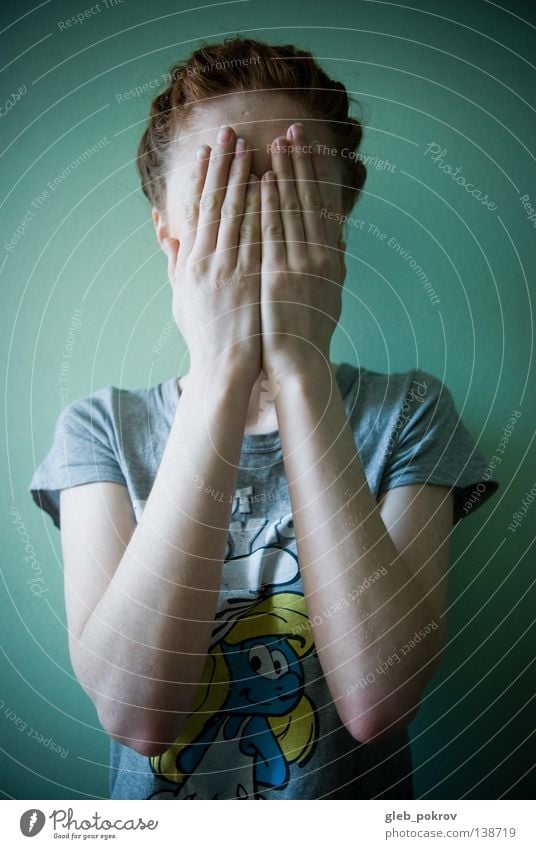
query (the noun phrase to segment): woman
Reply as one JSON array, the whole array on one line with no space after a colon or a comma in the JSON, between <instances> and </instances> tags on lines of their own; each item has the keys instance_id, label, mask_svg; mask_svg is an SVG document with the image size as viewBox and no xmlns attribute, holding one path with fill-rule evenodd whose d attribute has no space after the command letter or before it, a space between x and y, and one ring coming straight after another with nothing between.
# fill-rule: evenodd
<instances>
[{"instance_id":1,"label":"woman","mask_svg":"<svg viewBox=\"0 0 536 849\"><path fill-rule=\"evenodd\" d=\"M408 725L417 712L445 644L445 606L450 532L470 498L472 512L498 487L458 417L450 393L436 377L419 369L390 375L329 361L330 342L340 316L345 269L342 222L357 200L367 175L358 155L362 126L349 115L345 86L330 79L306 51L236 38L201 49L172 69L168 88L153 101L149 125L139 145L138 165L159 242L167 257L175 321L189 348L190 372L145 390L130 391L108 386L70 404L60 416L53 447L31 480L32 495L61 528L70 652L74 670L111 740L111 798L413 798Z\"/></svg>"}]
</instances>

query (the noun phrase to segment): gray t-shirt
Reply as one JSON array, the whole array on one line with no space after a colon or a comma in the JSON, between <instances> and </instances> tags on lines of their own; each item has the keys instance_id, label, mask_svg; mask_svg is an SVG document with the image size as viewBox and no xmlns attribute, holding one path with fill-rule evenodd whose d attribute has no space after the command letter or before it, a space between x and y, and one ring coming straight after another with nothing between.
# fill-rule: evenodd
<instances>
[{"instance_id":1,"label":"gray t-shirt","mask_svg":"<svg viewBox=\"0 0 536 849\"><path fill-rule=\"evenodd\" d=\"M290 501L278 430L265 434L244 434L215 626L195 707L174 744L159 757L146 757L110 739L110 799L291 799L334 799L413 798L411 751L406 728L377 743L359 744L342 726L315 651L300 574ZM415 482L454 486L454 522L475 511L499 486L457 413L450 392L439 379L423 370L386 374L341 363L336 378L371 492L376 500L383 491ZM66 406L58 419L52 447L35 472L29 487L33 497L59 527L59 490L100 479L126 484L138 520L149 496L163 453L179 399L175 376L149 389L129 390L107 386ZM382 580L379 571L366 579ZM364 581L353 594L363 591Z\"/></svg>"}]
</instances>

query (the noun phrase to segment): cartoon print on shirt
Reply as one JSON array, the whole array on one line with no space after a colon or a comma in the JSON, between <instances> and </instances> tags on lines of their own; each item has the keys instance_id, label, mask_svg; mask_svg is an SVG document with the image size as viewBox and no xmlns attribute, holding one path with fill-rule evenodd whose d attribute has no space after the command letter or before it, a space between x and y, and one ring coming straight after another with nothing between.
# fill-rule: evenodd
<instances>
[{"instance_id":1,"label":"cartoon print on shirt","mask_svg":"<svg viewBox=\"0 0 536 849\"><path fill-rule=\"evenodd\" d=\"M222 587L223 609L219 611L195 704L174 744L160 755L149 758L152 770L168 787L156 791L147 798L170 799L207 798L206 786L210 788L210 798L263 798L262 789L285 789L290 777L289 764L306 765L315 750L318 738L317 710L304 691L303 658L315 651L303 593L278 590L300 578L297 557L287 546L294 538L291 513L269 526L261 540L261 532L267 523L267 519L249 520L245 526L236 522L231 523L225 567L228 576Z\"/></svg>"}]
</instances>

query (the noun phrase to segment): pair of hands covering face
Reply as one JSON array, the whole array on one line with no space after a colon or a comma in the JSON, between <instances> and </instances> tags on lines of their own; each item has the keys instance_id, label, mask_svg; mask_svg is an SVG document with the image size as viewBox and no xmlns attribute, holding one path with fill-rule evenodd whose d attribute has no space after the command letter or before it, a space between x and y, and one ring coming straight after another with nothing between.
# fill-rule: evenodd
<instances>
[{"instance_id":1,"label":"pair of hands covering face","mask_svg":"<svg viewBox=\"0 0 536 849\"><path fill-rule=\"evenodd\" d=\"M337 241L338 227L335 217L327 218L326 209L333 210L333 184L329 179L324 155L307 138L302 124L292 124L285 137L276 137L271 146L271 169L259 180L251 171L253 150L228 127L220 130L216 147L199 146L180 211L186 231L184 238L163 240L168 259L168 275L173 288L173 317L189 348L191 369L205 374L207 369L235 367L254 383L262 367L265 373L285 374L310 368L313 363L329 364L330 339L340 316L342 285L345 277L344 242Z\"/></svg>"}]
</instances>

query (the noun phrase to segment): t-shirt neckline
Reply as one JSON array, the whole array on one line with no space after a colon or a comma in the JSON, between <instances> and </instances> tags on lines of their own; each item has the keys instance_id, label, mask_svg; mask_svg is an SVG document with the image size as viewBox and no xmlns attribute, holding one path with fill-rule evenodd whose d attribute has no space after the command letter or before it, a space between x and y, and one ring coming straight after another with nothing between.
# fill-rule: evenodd
<instances>
[{"instance_id":1,"label":"t-shirt neckline","mask_svg":"<svg viewBox=\"0 0 536 849\"><path fill-rule=\"evenodd\" d=\"M246 433L243 435L242 452L253 454L271 452L281 449L280 433L278 429L269 432L260 434L250 434ZM170 422L173 419L180 396L180 391L177 384L177 377L174 376L163 382L162 386L164 393L166 404L170 412ZM343 401L353 382L355 367L345 362L340 362L335 376Z\"/></svg>"}]
</instances>

